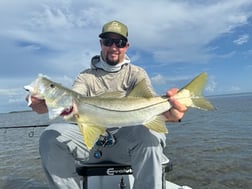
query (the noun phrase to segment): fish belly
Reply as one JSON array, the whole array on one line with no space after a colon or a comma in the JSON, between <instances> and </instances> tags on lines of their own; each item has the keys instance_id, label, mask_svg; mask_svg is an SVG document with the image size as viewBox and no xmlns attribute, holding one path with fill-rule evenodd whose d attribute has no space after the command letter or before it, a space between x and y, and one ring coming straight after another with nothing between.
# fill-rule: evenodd
<instances>
[{"instance_id":1,"label":"fish belly","mask_svg":"<svg viewBox=\"0 0 252 189\"><path fill-rule=\"evenodd\" d=\"M118 111L106 109L99 108L91 105L86 105L80 108L78 108L79 110L79 121L77 122L82 122L93 126L97 126L109 128L114 127L122 127L138 125L142 125L142 124L147 122L152 119L156 116L166 111L170 108L167 104L168 103L162 103L162 104L151 106L148 107L135 110L125 111Z\"/></svg>"}]
</instances>

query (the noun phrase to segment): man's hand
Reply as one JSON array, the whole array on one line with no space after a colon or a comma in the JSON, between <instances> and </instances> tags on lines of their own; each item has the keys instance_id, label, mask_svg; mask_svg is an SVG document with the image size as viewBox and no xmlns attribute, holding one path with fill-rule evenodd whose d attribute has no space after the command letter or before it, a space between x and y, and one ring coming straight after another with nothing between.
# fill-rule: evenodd
<instances>
[{"instance_id":1,"label":"man's hand","mask_svg":"<svg viewBox=\"0 0 252 189\"><path fill-rule=\"evenodd\" d=\"M31 96L31 104L29 105L32 109L34 111L38 113L39 114L47 113L48 111L48 109L46 105L45 100L42 100L35 97ZM29 96L27 96L26 99L27 102L29 97Z\"/></svg>"},{"instance_id":2,"label":"man's hand","mask_svg":"<svg viewBox=\"0 0 252 189\"><path fill-rule=\"evenodd\" d=\"M169 98L169 102L171 103L172 107L169 111L163 113L163 114L166 118L166 121L171 122L177 122L181 120L184 115L184 114L187 110L187 107L179 103L179 101L172 97L178 92L178 89L174 88L173 88L169 90L168 90L166 94Z\"/></svg>"}]
</instances>

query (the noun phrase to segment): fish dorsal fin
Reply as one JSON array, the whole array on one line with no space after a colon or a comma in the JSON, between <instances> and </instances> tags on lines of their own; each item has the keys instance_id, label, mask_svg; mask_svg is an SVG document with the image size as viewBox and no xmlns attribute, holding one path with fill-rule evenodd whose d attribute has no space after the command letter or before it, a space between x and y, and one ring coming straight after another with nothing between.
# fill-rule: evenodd
<instances>
[{"instance_id":1,"label":"fish dorsal fin","mask_svg":"<svg viewBox=\"0 0 252 189\"><path fill-rule=\"evenodd\" d=\"M162 133L168 133L168 129L166 127L165 123L165 119L163 115L159 115L154 117L152 117L154 118L150 120L143 124L146 127L157 132Z\"/></svg>"},{"instance_id":2,"label":"fish dorsal fin","mask_svg":"<svg viewBox=\"0 0 252 189\"><path fill-rule=\"evenodd\" d=\"M84 142L89 150L92 149L92 148L98 139L100 135L104 134L105 132L105 128L96 126L90 126L83 123L80 123L79 126L84 139Z\"/></svg>"},{"instance_id":3,"label":"fish dorsal fin","mask_svg":"<svg viewBox=\"0 0 252 189\"><path fill-rule=\"evenodd\" d=\"M128 97L139 97L150 98L154 96L153 93L150 88L147 84L146 79L141 80L138 84L137 82L137 84L133 89L127 96Z\"/></svg>"}]
</instances>

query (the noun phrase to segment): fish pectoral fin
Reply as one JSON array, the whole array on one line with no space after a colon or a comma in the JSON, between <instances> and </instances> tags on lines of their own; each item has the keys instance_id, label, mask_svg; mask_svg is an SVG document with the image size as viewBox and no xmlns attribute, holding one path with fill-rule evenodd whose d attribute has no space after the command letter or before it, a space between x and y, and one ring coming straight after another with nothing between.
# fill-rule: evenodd
<instances>
[{"instance_id":1,"label":"fish pectoral fin","mask_svg":"<svg viewBox=\"0 0 252 189\"><path fill-rule=\"evenodd\" d=\"M89 150L92 148L98 139L100 135L105 133L105 128L96 126L91 126L84 124L79 124L80 129L84 139L84 142Z\"/></svg>"},{"instance_id":2,"label":"fish pectoral fin","mask_svg":"<svg viewBox=\"0 0 252 189\"><path fill-rule=\"evenodd\" d=\"M150 129L160 133L168 133L168 129L166 128L165 119L163 115L160 115L156 116L152 119L149 121L145 123L144 122L144 126Z\"/></svg>"}]
</instances>

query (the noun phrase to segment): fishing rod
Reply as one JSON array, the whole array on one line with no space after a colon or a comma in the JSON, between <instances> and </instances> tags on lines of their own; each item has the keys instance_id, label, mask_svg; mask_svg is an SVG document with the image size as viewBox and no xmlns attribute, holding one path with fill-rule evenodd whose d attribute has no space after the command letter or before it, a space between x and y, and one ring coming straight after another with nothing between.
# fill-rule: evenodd
<instances>
[{"instance_id":1,"label":"fishing rod","mask_svg":"<svg viewBox=\"0 0 252 189\"><path fill-rule=\"evenodd\" d=\"M24 128L33 128L46 127L50 125L48 124L43 124L39 125L28 125L18 126L14 126L0 127L0 129L9 129Z\"/></svg>"},{"instance_id":2,"label":"fishing rod","mask_svg":"<svg viewBox=\"0 0 252 189\"><path fill-rule=\"evenodd\" d=\"M36 128L40 128L49 126L49 124L42 124L38 125L39 124L35 125L28 125L16 126L12 126L0 127L0 131L1 129L5 131L4 133L6 133L8 129L20 129L20 128L22 129L33 128L33 130L28 133L28 135L30 138L34 137L35 130L34 129Z\"/></svg>"},{"instance_id":3,"label":"fishing rod","mask_svg":"<svg viewBox=\"0 0 252 189\"><path fill-rule=\"evenodd\" d=\"M31 137L29 138L34 137L34 128L39 128L46 127L50 125L48 122L47 124L33 125L26 125L18 126L14 126L0 127L0 129L5 129L5 133L7 130L8 129L10 129L23 128L21 129L26 128L33 128L33 130L28 133L28 136ZM71 124L75 124L77 123L73 123Z\"/></svg>"},{"instance_id":4,"label":"fishing rod","mask_svg":"<svg viewBox=\"0 0 252 189\"><path fill-rule=\"evenodd\" d=\"M46 127L50 125L51 124L53 123L48 123L46 124L41 124L33 125L29 125L15 126L10 126L0 127L0 129L9 129L24 128L33 128ZM70 124L73 124L78 125L76 123L72 122L70 122Z\"/></svg>"}]
</instances>

